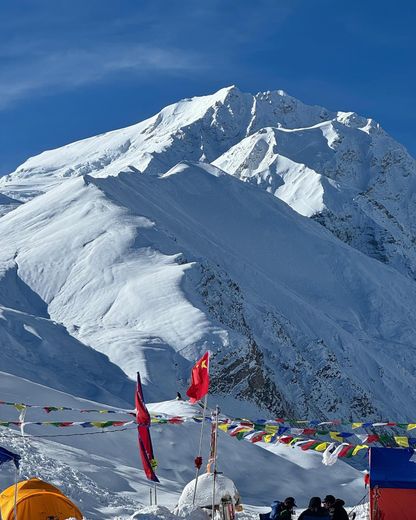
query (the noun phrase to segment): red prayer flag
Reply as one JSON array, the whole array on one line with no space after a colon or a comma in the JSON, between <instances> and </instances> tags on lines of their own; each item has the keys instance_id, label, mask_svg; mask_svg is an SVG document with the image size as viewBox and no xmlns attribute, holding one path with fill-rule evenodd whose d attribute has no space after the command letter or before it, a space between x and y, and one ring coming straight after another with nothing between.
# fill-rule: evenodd
<instances>
[{"instance_id":1,"label":"red prayer flag","mask_svg":"<svg viewBox=\"0 0 416 520\"><path fill-rule=\"evenodd\" d=\"M201 358L194 366L192 370L191 380L191 384L189 388L186 393L189 398L192 404L202 399L208 393L209 385L209 352L206 352Z\"/></svg>"},{"instance_id":2,"label":"red prayer flag","mask_svg":"<svg viewBox=\"0 0 416 520\"><path fill-rule=\"evenodd\" d=\"M159 481L154 471L157 465L156 461L154 457L149 428L151 423L150 419L150 415L144 403L142 387L139 373L137 373L137 383L135 396L136 414L136 418L138 433L138 444L143 467L147 478L148 479L154 482L159 482Z\"/></svg>"},{"instance_id":3,"label":"red prayer flag","mask_svg":"<svg viewBox=\"0 0 416 520\"><path fill-rule=\"evenodd\" d=\"M308 449L313 449L312 447L319 444L321 442L319 441L311 440L300 446L303 451L310 450Z\"/></svg>"},{"instance_id":4,"label":"red prayer flag","mask_svg":"<svg viewBox=\"0 0 416 520\"><path fill-rule=\"evenodd\" d=\"M352 446L353 450L355 446L347 445L338 453L338 457L341 458L346 457Z\"/></svg>"}]
</instances>

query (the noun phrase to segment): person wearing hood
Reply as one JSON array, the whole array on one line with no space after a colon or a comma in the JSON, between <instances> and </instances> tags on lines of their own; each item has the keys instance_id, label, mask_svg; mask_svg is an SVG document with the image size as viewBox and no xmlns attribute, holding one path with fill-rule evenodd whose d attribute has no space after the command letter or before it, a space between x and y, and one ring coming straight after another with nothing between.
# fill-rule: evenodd
<instances>
[{"instance_id":1,"label":"person wearing hood","mask_svg":"<svg viewBox=\"0 0 416 520\"><path fill-rule=\"evenodd\" d=\"M302 512L298 519L299 520L314 520L317 518L325 519L326 520L330 520L329 511L322 506L320 497L311 497L309 504L308 509Z\"/></svg>"},{"instance_id":2,"label":"person wearing hood","mask_svg":"<svg viewBox=\"0 0 416 520\"><path fill-rule=\"evenodd\" d=\"M348 514L346 510L344 508L345 502L341 499L336 499L332 507L332 511L330 511L330 516L331 520L349 520Z\"/></svg>"},{"instance_id":3,"label":"person wearing hood","mask_svg":"<svg viewBox=\"0 0 416 520\"><path fill-rule=\"evenodd\" d=\"M343 506L346 505L344 501L340 499L336 499L333 495L327 495L323 501L324 508L328 510L331 520L349 520L348 515L346 511Z\"/></svg>"}]
</instances>

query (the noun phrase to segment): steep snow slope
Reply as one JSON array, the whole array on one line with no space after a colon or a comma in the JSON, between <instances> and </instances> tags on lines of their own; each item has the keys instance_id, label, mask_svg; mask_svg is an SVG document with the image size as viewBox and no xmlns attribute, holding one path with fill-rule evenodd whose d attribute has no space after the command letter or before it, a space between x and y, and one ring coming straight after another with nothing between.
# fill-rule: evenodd
<instances>
[{"instance_id":1,"label":"steep snow slope","mask_svg":"<svg viewBox=\"0 0 416 520\"><path fill-rule=\"evenodd\" d=\"M14 260L3 262L0 255L0 366L3 371L30 379L56 389L69 391L75 395L120 405L125 404L125 399L132 394L133 384L117 366L109 362L108 358L81 343L69 334L65 328L50 319L45 302L23 282L19 275Z\"/></svg>"},{"instance_id":2,"label":"steep snow slope","mask_svg":"<svg viewBox=\"0 0 416 520\"><path fill-rule=\"evenodd\" d=\"M415 278L416 260L415 251L416 213L415 204L416 164L403 147L391 138L374 122L354 115L341 113L336 119L305 128L294 129L272 128L263 129L241 141L214 161L215 165L245 181L253 183L279 197L301 214L314 218L344 241L368 255L391 265L411 278Z\"/></svg>"},{"instance_id":3,"label":"steep snow slope","mask_svg":"<svg viewBox=\"0 0 416 520\"><path fill-rule=\"evenodd\" d=\"M25 432L37 435L56 435L56 437L41 439L21 436L3 428L0 432L0 445L10 448L23 455L21 477L38 476L58 485L66 493L77 502L88 519L113 519L117 516L127 519L140 504L149 504L149 486L140 465L137 449L137 435L134 427L124 431L72 436L66 435L76 433L86 433L85 429L78 427L59 429L51 427L26 426ZM259 447L246 442L240 442L220 432L219 445L219 469L236 481L244 502L256 505L269 505L270 497L293 494L293 482L296 481L296 495L299 505L305 505L310 493L324 493L330 480L332 489L337 491L352 505L362 496L362 474L341 461L332 467L326 468L321 463L321 455L309 452L300 460L290 460L295 450L284 448L285 456L274 455ZM187 423L182 425L164 425L151 427L155 451L158 461L158 474L161 480L158 495L158 503L173 507L177 502L181 491L186 483L194 477L193 460L198 449L199 425ZM76 408L103 408L102 404L78 399L70 395L0 372L0 394L2 398L23 401L30 395L32 404L61 405ZM56 412L48 416L41 410L29 409L25 420L86 420L86 415L75 412ZM194 409L188 404L172 401L149 405L149 409L157 413L167 413L177 415L193 415ZM0 475L0 490L14 482L13 468L5 464ZM1 408L2 418L17 419L17 410ZM207 461L209 437L206 433L203 456ZM103 415L88 414L88 420L102 420ZM242 461L251 460L250 468L242 467ZM112 415L126 421L126 416Z\"/></svg>"},{"instance_id":4,"label":"steep snow slope","mask_svg":"<svg viewBox=\"0 0 416 520\"><path fill-rule=\"evenodd\" d=\"M324 199L325 190L323 184L327 179L310 167L293 159L289 153L284 153L281 149L290 140L286 136L299 135L299 130L288 131L287 129L265 128L244 139L212 163L217 166L243 180L258 185L287 203L300 214L310 217L321 211L325 208ZM289 146L294 151L300 151L311 145L309 137L305 142ZM337 184L333 183L335 190Z\"/></svg>"},{"instance_id":5,"label":"steep snow slope","mask_svg":"<svg viewBox=\"0 0 416 520\"><path fill-rule=\"evenodd\" d=\"M103 179L88 177L70 180L0 219L0 245L7 245L8 255L18 267L19 278L45 301L52 319L60 322L81 341L105 353L131 377L140 368L152 399L166 399L183 386L191 362L208 347L213 351L214 392L253 402L272 413L320 417L376 417L389 415L405 419L412 417L415 393L414 316L416 289L412 282L385 265L367 257L340 242L320 226L299 215L277 199L210 166L182 163L161 177L125 173Z\"/></svg>"}]
</instances>

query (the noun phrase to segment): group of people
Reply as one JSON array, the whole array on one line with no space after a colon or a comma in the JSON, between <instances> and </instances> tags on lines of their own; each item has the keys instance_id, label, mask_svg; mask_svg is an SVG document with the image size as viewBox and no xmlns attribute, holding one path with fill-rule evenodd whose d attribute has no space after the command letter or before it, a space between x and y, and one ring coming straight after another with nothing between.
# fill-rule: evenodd
<instances>
[{"instance_id":1,"label":"group of people","mask_svg":"<svg viewBox=\"0 0 416 520\"><path fill-rule=\"evenodd\" d=\"M337 499L332 495L327 495L322 502L320 497L311 497L308 508L299 515L298 520L312 520L319 518L329 520L349 520L348 514L344 508L345 501ZM291 520L296 505L294 497L288 497L283 502L277 501L273 502L272 506L272 510L269 516L269 520Z\"/></svg>"}]
</instances>

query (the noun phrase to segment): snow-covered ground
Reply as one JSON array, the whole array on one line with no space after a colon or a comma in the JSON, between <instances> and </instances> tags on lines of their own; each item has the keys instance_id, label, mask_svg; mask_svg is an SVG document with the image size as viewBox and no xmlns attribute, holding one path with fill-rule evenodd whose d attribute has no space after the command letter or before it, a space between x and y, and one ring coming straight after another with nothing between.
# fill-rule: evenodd
<instances>
[{"instance_id":1,"label":"snow-covered ground","mask_svg":"<svg viewBox=\"0 0 416 520\"><path fill-rule=\"evenodd\" d=\"M137 436L134 426L127 427L126 431L92 430L87 431L81 427L59 428L41 426L26 426L24 438L17 432L4 428L0 429L0 445L22 455L21 478L37 476L57 485L78 504L87 518L93 520L98 519L127 518L142 506L149 504L150 487L141 468L137 448ZM285 448L285 454L272 454L259 446L243 441L238 441L221 431L219 441L219 469L236 483L244 504L267 507L271 499L295 495L299 506L305 505L311 495L333 493L341 495L350 504L357 503L363 493L362 474L341 461L329 469L321 464L321 456L313 452L297 454L295 449ZM200 432L198 424L186 423L181 425L154 425L151 430L161 483L158 487L158 504L174 509L186 483L194 478L193 460L197 453ZM1 372L0 383L0 396L5 400L22 401L30 396L31 404L58 405L81 409L101 409L104 405L75 397ZM42 410L32 408L27 410L25 421L48 420L103 420L103 414L71 412L52 412L48 415ZM151 412L187 416L195 414L195 408L184 402L169 401L148 405ZM0 480L1 489L13 483L14 471L11 464L3 465ZM17 420L19 412L13 408L1 406L1 419ZM206 465L209 440L208 428L205 435L203 458ZM111 420L127 420L124 415L111 414ZM37 438L30 435L44 435L52 437Z\"/></svg>"}]
</instances>

